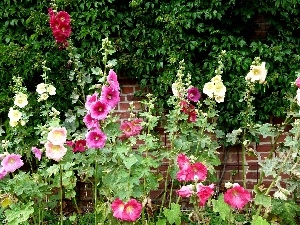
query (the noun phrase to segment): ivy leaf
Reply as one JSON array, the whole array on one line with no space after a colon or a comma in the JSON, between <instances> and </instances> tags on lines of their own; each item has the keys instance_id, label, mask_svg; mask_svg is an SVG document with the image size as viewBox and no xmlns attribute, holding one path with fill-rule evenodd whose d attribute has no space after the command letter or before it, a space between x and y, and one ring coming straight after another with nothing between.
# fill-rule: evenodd
<instances>
[{"instance_id":1,"label":"ivy leaf","mask_svg":"<svg viewBox=\"0 0 300 225\"><path fill-rule=\"evenodd\" d=\"M213 206L213 210L214 212L218 212L219 213L221 218L223 219L221 220L224 220L230 215L231 209L224 201L224 196L222 193L218 198L217 200L213 199L212 202Z\"/></svg>"},{"instance_id":2,"label":"ivy leaf","mask_svg":"<svg viewBox=\"0 0 300 225\"><path fill-rule=\"evenodd\" d=\"M163 212L166 218L170 224L174 224L175 223L176 225L180 225L181 223L181 218L182 212L181 214L180 206L179 204L171 203L171 209L164 208L164 212Z\"/></svg>"},{"instance_id":3,"label":"ivy leaf","mask_svg":"<svg viewBox=\"0 0 300 225\"><path fill-rule=\"evenodd\" d=\"M255 216L253 216L253 221L252 219L251 225L270 225L267 221L260 216L259 215L255 221L254 218L255 220Z\"/></svg>"}]
</instances>

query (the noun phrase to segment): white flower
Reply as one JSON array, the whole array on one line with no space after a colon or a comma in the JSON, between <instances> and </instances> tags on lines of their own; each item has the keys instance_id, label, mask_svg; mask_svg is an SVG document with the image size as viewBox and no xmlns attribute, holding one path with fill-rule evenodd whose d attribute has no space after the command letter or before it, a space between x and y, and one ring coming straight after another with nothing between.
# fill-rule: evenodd
<instances>
[{"instance_id":1,"label":"white flower","mask_svg":"<svg viewBox=\"0 0 300 225\"><path fill-rule=\"evenodd\" d=\"M265 81L267 73L267 71L265 67L265 62L261 62L263 63L259 66L254 66L253 64L250 68L250 71L245 78L245 79L250 81L252 82L259 81L259 83L263 83Z\"/></svg>"},{"instance_id":2,"label":"white flower","mask_svg":"<svg viewBox=\"0 0 300 225\"><path fill-rule=\"evenodd\" d=\"M47 93L43 93L42 95L41 93L40 99L39 97L38 102L40 102L44 100L47 100L49 96Z\"/></svg>"},{"instance_id":3,"label":"white flower","mask_svg":"<svg viewBox=\"0 0 300 225\"><path fill-rule=\"evenodd\" d=\"M37 85L36 92L38 92L38 94L42 94L46 92L46 84L42 83L41 83Z\"/></svg>"},{"instance_id":4,"label":"white flower","mask_svg":"<svg viewBox=\"0 0 300 225\"><path fill-rule=\"evenodd\" d=\"M14 121L10 120L9 123L10 126L13 127L14 127L18 125L18 121Z\"/></svg>"},{"instance_id":5,"label":"white flower","mask_svg":"<svg viewBox=\"0 0 300 225\"><path fill-rule=\"evenodd\" d=\"M207 95L211 98L212 98L215 90L215 84L212 82L208 82L204 85L203 89L203 93Z\"/></svg>"},{"instance_id":6,"label":"white flower","mask_svg":"<svg viewBox=\"0 0 300 225\"><path fill-rule=\"evenodd\" d=\"M20 121L21 126L25 126L26 124L27 123L23 120Z\"/></svg>"},{"instance_id":7,"label":"white flower","mask_svg":"<svg viewBox=\"0 0 300 225\"><path fill-rule=\"evenodd\" d=\"M18 93L15 97L14 104L19 107L21 108L25 107L28 103L27 96L26 94L19 92L21 93Z\"/></svg>"},{"instance_id":8,"label":"white flower","mask_svg":"<svg viewBox=\"0 0 300 225\"><path fill-rule=\"evenodd\" d=\"M22 116L22 114L19 110L15 110L12 108L10 108L8 115L8 116L10 119L10 121L18 122Z\"/></svg>"},{"instance_id":9,"label":"white flower","mask_svg":"<svg viewBox=\"0 0 300 225\"><path fill-rule=\"evenodd\" d=\"M219 103L224 102L224 100L225 96L216 96L218 95L214 96L216 102Z\"/></svg>"},{"instance_id":10,"label":"white flower","mask_svg":"<svg viewBox=\"0 0 300 225\"><path fill-rule=\"evenodd\" d=\"M286 195L282 192L280 191L276 191L273 196L275 196L273 197L279 199L283 200L287 200L287 199Z\"/></svg>"},{"instance_id":11,"label":"white flower","mask_svg":"<svg viewBox=\"0 0 300 225\"><path fill-rule=\"evenodd\" d=\"M300 107L300 89L297 89L296 100L297 98L297 103Z\"/></svg>"},{"instance_id":12,"label":"white flower","mask_svg":"<svg viewBox=\"0 0 300 225\"><path fill-rule=\"evenodd\" d=\"M217 83L222 82L222 78L221 75L217 75L215 76L210 80L216 84Z\"/></svg>"},{"instance_id":13,"label":"white flower","mask_svg":"<svg viewBox=\"0 0 300 225\"><path fill-rule=\"evenodd\" d=\"M226 92L226 88L223 83L224 82L217 82L219 83L215 83L215 86L214 95L218 96L222 96L224 97Z\"/></svg>"},{"instance_id":14,"label":"white flower","mask_svg":"<svg viewBox=\"0 0 300 225\"><path fill-rule=\"evenodd\" d=\"M175 97L179 97L178 85L179 84L175 82L175 83L172 84L172 90L173 94Z\"/></svg>"},{"instance_id":15,"label":"white flower","mask_svg":"<svg viewBox=\"0 0 300 225\"><path fill-rule=\"evenodd\" d=\"M230 189L233 185L231 182L227 182L226 184L225 182L225 187L226 189Z\"/></svg>"},{"instance_id":16,"label":"white flower","mask_svg":"<svg viewBox=\"0 0 300 225\"><path fill-rule=\"evenodd\" d=\"M51 95L55 95L56 93L56 89L53 85L49 84L50 85L47 85L46 89L50 96Z\"/></svg>"}]
</instances>

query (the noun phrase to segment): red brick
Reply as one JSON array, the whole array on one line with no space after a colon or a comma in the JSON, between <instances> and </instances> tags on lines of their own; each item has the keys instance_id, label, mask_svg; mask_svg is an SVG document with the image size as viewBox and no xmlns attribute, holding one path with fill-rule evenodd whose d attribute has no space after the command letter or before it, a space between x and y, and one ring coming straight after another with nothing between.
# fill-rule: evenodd
<instances>
[{"instance_id":1,"label":"red brick","mask_svg":"<svg viewBox=\"0 0 300 225\"><path fill-rule=\"evenodd\" d=\"M125 111L129 110L130 106L130 104L128 103L120 102L119 105L121 111Z\"/></svg>"},{"instance_id":2,"label":"red brick","mask_svg":"<svg viewBox=\"0 0 300 225\"><path fill-rule=\"evenodd\" d=\"M122 94L133 94L134 92L134 87L132 86L122 86L121 91Z\"/></svg>"}]
</instances>

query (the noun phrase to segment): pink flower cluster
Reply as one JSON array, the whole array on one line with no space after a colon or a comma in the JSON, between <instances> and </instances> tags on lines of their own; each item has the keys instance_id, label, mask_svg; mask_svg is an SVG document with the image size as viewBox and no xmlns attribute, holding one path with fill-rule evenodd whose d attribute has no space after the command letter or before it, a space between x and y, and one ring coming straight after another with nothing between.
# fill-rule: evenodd
<instances>
[{"instance_id":1,"label":"pink flower cluster","mask_svg":"<svg viewBox=\"0 0 300 225\"><path fill-rule=\"evenodd\" d=\"M179 171L178 171L176 176L179 181L186 181L184 182L190 181L197 182L206 180L207 174L207 170L206 166L199 162L191 163L189 158L185 155L180 153L177 157L177 163L179 167ZM181 197L189 197L193 195L197 195L199 200L199 204L200 206L204 206L206 202L214 192L214 184L212 184L208 186L206 186L201 183L197 183L196 186L192 185L192 184L184 186L181 187L176 193Z\"/></svg>"},{"instance_id":2,"label":"pink flower cluster","mask_svg":"<svg viewBox=\"0 0 300 225\"><path fill-rule=\"evenodd\" d=\"M111 69L107 78L107 82L110 86L103 86L100 97L96 91L93 95L88 95L85 103L85 108L87 109L87 113L83 120L83 121L88 129L89 130L86 135L86 144L88 148L103 148L108 137L101 131L99 121L104 120L112 109L117 105L120 100L120 87L118 82L116 73Z\"/></svg>"},{"instance_id":3,"label":"pink flower cluster","mask_svg":"<svg viewBox=\"0 0 300 225\"><path fill-rule=\"evenodd\" d=\"M63 147L66 142L67 135L67 131L65 127L55 127L48 133L47 142L46 141L45 146L46 152L45 150L46 156L47 158L52 159L58 162L61 160L66 153L67 152L67 148Z\"/></svg>"},{"instance_id":4,"label":"pink flower cluster","mask_svg":"<svg viewBox=\"0 0 300 225\"><path fill-rule=\"evenodd\" d=\"M243 209L246 204L251 200L251 196L250 192L245 189L238 184L233 184L233 186L232 188L227 190L224 195L224 202L226 203L233 208L238 209Z\"/></svg>"},{"instance_id":5,"label":"pink flower cluster","mask_svg":"<svg viewBox=\"0 0 300 225\"><path fill-rule=\"evenodd\" d=\"M24 165L24 164L21 158L21 155L17 154L10 154L6 153L8 154L2 154L1 157L2 160L0 170L0 179L3 179L7 174L11 172L12 173L16 171L18 169Z\"/></svg>"},{"instance_id":6,"label":"pink flower cluster","mask_svg":"<svg viewBox=\"0 0 300 225\"><path fill-rule=\"evenodd\" d=\"M185 155L183 154L179 154L177 157L177 163L179 167L179 171L177 172L176 176L179 181L186 181L184 182L191 181L204 181L206 178L207 174L207 170L206 166L199 162L191 163L189 158Z\"/></svg>"},{"instance_id":7,"label":"pink flower cluster","mask_svg":"<svg viewBox=\"0 0 300 225\"><path fill-rule=\"evenodd\" d=\"M71 21L70 16L67 12L63 11L58 11L60 12L55 13L52 8L49 8L48 11L50 19L49 24L50 22L50 27L52 30L53 35L57 43L62 44L63 48L64 47L68 46L67 40L71 34L71 30L70 21Z\"/></svg>"},{"instance_id":8,"label":"pink flower cluster","mask_svg":"<svg viewBox=\"0 0 300 225\"><path fill-rule=\"evenodd\" d=\"M120 128L122 131L123 132L120 138L123 140L132 136L135 136L141 133L142 128L141 123L144 121L141 119L137 118L131 121L123 121Z\"/></svg>"},{"instance_id":9,"label":"pink flower cluster","mask_svg":"<svg viewBox=\"0 0 300 225\"><path fill-rule=\"evenodd\" d=\"M118 198L114 200L111 205L111 208L113 212L113 216L118 219L124 221L133 222L137 220L140 217L142 209L142 204L136 200L135 199L131 199L127 202L125 203L121 200Z\"/></svg>"}]
</instances>

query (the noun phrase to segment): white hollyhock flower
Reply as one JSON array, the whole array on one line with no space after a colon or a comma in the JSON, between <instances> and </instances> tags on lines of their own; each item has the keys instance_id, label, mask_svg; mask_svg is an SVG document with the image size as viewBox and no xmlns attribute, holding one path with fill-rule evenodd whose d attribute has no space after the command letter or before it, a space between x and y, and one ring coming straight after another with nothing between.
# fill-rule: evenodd
<instances>
[{"instance_id":1,"label":"white hollyhock flower","mask_svg":"<svg viewBox=\"0 0 300 225\"><path fill-rule=\"evenodd\" d=\"M18 93L15 97L14 104L19 107L21 108L25 107L28 103L27 96L26 94L19 92L21 93Z\"/></svg>"},{"instance_id":2,"label":"white hollyhock flower","mask_svg":"<svg viewBox=\"0 0 300 225\"><path fill-rule=\"evenodd\" d=\"M265 81L267 73L267 71L265 67L265 62L262 62L260 66L256 66L252 65L249 72L245 78L245 79L250 81L252 82L259 81L259 83L263 83Z\"/></svg>"}]
</instances>

